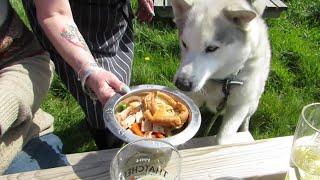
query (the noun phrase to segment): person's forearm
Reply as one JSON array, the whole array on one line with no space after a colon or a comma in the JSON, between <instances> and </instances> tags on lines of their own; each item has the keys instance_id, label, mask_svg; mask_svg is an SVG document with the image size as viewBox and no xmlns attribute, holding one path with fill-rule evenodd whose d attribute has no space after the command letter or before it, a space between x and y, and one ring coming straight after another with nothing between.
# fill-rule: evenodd
<instances>
[{"instance_id":1,"label":"person's forearm","mask_svg":"<svg viewBox=\"0 0 320 180\"><path fill-rule=\"evenodd\" d=\"M43 19L39 19L40 24L47 36L53 45L59 53L70 66L77 72L80 70L92 65L95 61L84 39L78 29L72 18L58 13Z\"/></svg>"},{"instance_id":2,"label":"person's forearm","mask_svg":"<svg viewBox=\"0 0 320 180\"><path fill-rule=\"evenodd\" d=\"M117 92L125 92L123 91L130 88L118 79L113 73L102 68L98 67L82 36L74 22L71 8L68 0L34 0L38 21L50 41L63 58L74 70L77 74L81 83L83 93L87 93L94 102L97 98L104 105L110 97L114 95ZM92 94L88 89L94 92Z\"/></svg>"}]
</instances>

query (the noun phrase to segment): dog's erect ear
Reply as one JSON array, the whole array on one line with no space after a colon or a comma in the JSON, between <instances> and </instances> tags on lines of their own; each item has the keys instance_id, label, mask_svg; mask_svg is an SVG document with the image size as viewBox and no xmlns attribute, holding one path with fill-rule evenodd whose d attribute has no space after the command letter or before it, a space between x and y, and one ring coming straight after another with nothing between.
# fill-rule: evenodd
<instances>
[{"instance_id":1,"label":"dog's erect ear","mask_svg":"<svg viewBox=\"0 0 320 180\"><path fill-rule=\"evenodd\" d=\"M186 13L189 11L192 6L192 0L172 0L171 2L173 10L174 16L174 21L179 29L183 27L185 20Z\"/></svg>"},{"instance_id":2,"label":"dog's erect ear","mask_svg":"<svg viewBox=\"0 0 320 180\"><path fill-rule=\"evenodd\" d=\"M238 9L230 9L226 8L222 10L224 11L223 12L226 17L235 24L243 28L245 28L248 23L254 19L257 15L253 10Z\"/></svg>"}]
</instances>

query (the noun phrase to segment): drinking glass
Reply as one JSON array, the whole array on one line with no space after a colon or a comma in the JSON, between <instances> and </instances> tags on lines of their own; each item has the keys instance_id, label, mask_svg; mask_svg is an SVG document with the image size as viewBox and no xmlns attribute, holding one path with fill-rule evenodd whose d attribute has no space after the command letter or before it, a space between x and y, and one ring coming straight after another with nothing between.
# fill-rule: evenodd
<instances>
[{"instance_id":1,"label":"drinking glass","mask_svg":"<svg viewBox=\"0 0 320 180\"><path fill-rule=\"evenodd\" d=\"M121 148L118 152L114 158L111 163L110 170L111 179L114 180L180 180L181 157L178 151L174 146L167 142L162 140L154 139L142 139L130 143Z\"/></svg>"},{"instance_id":2,"label":"drinking glass","mask_svg":"<svg viewBox=\"0 0 320 180\"><path fill-rule=\"evenodd\" d=\"M314 103L305 106L301 112L299 121L296 128L294 136L292 149L291 154L291 166L293 166L293 171L294 177L289 172L289 179L314 180L320 180L320 103Z\"/></svg>"}]
</instances>

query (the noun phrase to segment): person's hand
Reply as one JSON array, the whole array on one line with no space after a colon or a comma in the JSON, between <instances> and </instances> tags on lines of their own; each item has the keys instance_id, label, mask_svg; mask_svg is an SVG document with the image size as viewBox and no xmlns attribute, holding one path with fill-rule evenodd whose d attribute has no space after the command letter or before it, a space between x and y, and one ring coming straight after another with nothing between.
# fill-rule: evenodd
<instances>
[{"instance_id":1,"label":"person's hand","mask_svg":"<svg viewBox=\"0 0 320 180\"><path fill-rule=\"evenodd\" d=\"M150 22L155 14L154 13L154 7L153 0L138 0L138 4L137 17L140 22Z\"/></svg>"},{"instance_id":2,"label":"person's hand","mask_svg":"<svg viewBox=\"0 0 320 180\"><path fill-rule=\"evenodd\" d=\"M129 91L129 87L118 79L114 74L101 68L96 68L90 75L86 81L86 86L92 90L95 94L103 106L111 96L112 97L117 92L126 93Z\"/></svg>"}]
</instances>

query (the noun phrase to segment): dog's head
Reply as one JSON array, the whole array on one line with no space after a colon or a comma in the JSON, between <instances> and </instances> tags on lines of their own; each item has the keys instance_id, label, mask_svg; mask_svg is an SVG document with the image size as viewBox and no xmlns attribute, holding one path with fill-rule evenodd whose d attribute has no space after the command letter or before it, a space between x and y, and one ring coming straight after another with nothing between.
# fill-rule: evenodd
<instances>
[{"instance_id":1,"label":"dog's head","mask_svg":"<svg viewBox=\"0 0 320 180\"><path fill-rule=\"evenodd\" d=\"M181 56L182 60L179 68L174 78L174 82L177 87L182 90L195 92L200 90L208 79L220 79L238 71L249 57L251 51L250 44L248 40L248 35L251 23L260 15L256 9L250 3L245 0L172 0L172 5L175 17L175 22L179 31L180 44L181 48Z\"/></svg>"}]
</instances>

